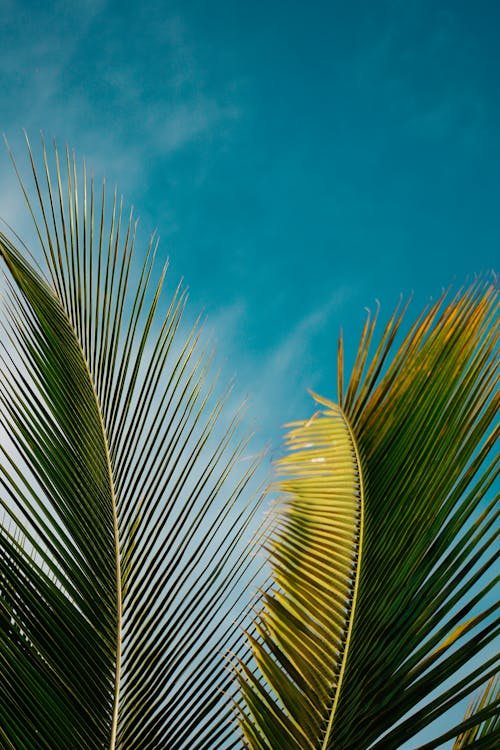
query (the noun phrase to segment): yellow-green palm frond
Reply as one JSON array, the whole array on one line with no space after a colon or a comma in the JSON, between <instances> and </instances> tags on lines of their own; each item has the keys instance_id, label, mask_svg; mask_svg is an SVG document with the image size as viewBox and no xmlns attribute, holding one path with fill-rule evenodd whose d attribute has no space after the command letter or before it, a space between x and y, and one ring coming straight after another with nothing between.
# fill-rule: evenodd
<instances>
[{"instance_id":1,"label":"yellow-green palm frond","mask_svg":"<svg viewBox=\"0 0 500 750\"><path fill-rule=\"evenodd\" d=\"M450 300L445 295L419 317L398 345L404 310L395 312L370 355L376 332L376 319L367 321L345 394L343 390L343 346L339 347L339 408L324 401L326 412L298 428L305 434L316 423L326 425L321 433L294 442L286 464L295 473L280 486L286 494L277 509L275 530L265 538L274 572L274 584L264 596L249 632L254 657L239 667L240 690L239 719L248 747L278 750L289 747L331 750L396 749L444 714L498 669L498 656L480 656L500 633L493 567L498 559L498 474L500 335L499 297L495 279L476 282ZM312 529L306 515L317 502L331 518L346 511L346 499L337 497L334 485L343 478L344 447L328 436L327 424L338 421L342 415L358 482L351 487L350 502L360 515L342 537L323 520ZM300 624L291 628L296 638L285 641L281 634L296 621L289 616L291 606L301 609ZM436 747L458 733L452 729L444 737L439 728L426 748ZM321 586L317 575L326 568L330 586ZM310 553L321 545L329 564ZM326 462L333 470L329 480L323 472ZM342 593L337 581L344 574L346 584ZM273 631L266 625L270 612L273 616ZM340 613L343 620L332 637ZM311 626L321 620L322 629Z\"/></svg>"},{"instance_id":2,"label":"yellow-green palm frond","mask_svg":"<svg viewBox=\"0 0 500 750\"><path fill-rule=\"evenodd\" d=\"M281 737L272 747L314 748L313 739L321 736L342 678L342 665L355 605L363 524L363 493L359 459L350 429L341 410L333 404L324 401L327 410L308 421L292 425L287 437L288 455L279 462L278 469L284 476L281 487L284 492L273 511L270 533L265 545L273 566L273 585L262 597L260 610L254 623L255 635L250 636L254 658L264 682L241 661L239 665L240 684L250 711L250 721L242 721L242 729L251 747L254 734Z\"/></svg>"}]
</instances>

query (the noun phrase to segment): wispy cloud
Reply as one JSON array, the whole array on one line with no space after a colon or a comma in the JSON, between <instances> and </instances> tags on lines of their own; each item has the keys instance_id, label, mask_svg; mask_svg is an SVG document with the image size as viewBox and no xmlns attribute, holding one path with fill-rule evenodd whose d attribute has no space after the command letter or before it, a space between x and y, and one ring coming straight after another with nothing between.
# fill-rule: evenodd
<instances>
[{"instance_id":1,"label":"wispy cloud","mask_svg":"<svg viewBox=\"0 0 500 750\"><path fill-rule=\"evenodd\" d=\"M171 110L164 106L148 112L147 125L150 136L156 146L163 154L170 153L189 143L193 142L222 124L238 118L240 114L240 110L237 106L229 104L220 104L216 99L200 95L178 105Z\"/></svg>"},{"instance_id":2,"label":"wispy cloud","mask_svg":"<svg viewBox=\"0 0 500 750\"><path fill-rule=\"evenodd\" d=\"M354 295L353 289L343 285L296 322L272 350L254 352L245 338L250 313L241 299L210 316L208 328L215 332L215 340L219 362L224 359L223 377L236 375L239 386L246 383L251 412L255 417L256 424L263 440L278 448L281 437L281 426L289 420L309 416L310 398L306 389L316 387L324 364L320 360L316 347L324 332L332 329L332 319ZM234 403L240 402L244 395L237 388L234 398Z\"/></svg>"},{"instance_id":3,"label":"wispy cloud","mask_svg":"<svg viewBox=\"0 0 500 750\"><path fill-rule=\"evenodd\" d=\"M290 371L297 368L299 363L306 353L310 353L314 338L329 319L331 315L341 307L349 299L350 291L347 287L342 287L334 291L327 301L311 311L301 320L296 325L284 338L276 350L271 353L266 362L266 372L270 373L274 382L282 382Z\"/></svg>"},{"instance_id":4,"label":"wispy cloud","mask_svg":"<svg viewBox=\"0 0 500 750\"><path fill-rule=\"evenodd\" d=\"M25 27L13 25L9 44L0 45L0 79L4 92L11 91L11 106L3 106L2 130L6 131L11 139L24 127L32 134L42 129L48 138L56 136L59 142L68 142L111 177L119 175L122 188L126 190L147 174L152 164L215 133L221 134L242 115L241 102L229 82L222 91L207 84L202 66L198 60L196 42L179 14L161 14L161 19L148 19L147 14L141 22L141 36L137 37L125 15L107 16L108 24L100 24L99 16L106 4L104 0L86 0L73 14L57 13L59 3L53 3L45 10L36 11ZM7 22L13 12L5 8L0 14ZM128 45L135 43L135 54L128 54Z\"/></svg>"},{"instance_id":5,"label":"wispy cloud","mask_svg":"<svg viewBox=\"0 0 500 750\"><path fill-rule=\"evenodd\" d=\"M163 19L151 32L150 44L156 48L161 56L162 69L153 94L145 65L139 58L116 65L121 40L111 38L108 42L103 68L105 79L113 89L116 105L133 113L140 113L140 122L135 123L143 142L145 152L153 150L160 156L168 155L238 119L242 113L241 105L234 97L233 88L229 97L225 91L215 91L207 85L203 69L198 61L196 47L187 27L178 14Z\"/></svg>"}]
</instances>

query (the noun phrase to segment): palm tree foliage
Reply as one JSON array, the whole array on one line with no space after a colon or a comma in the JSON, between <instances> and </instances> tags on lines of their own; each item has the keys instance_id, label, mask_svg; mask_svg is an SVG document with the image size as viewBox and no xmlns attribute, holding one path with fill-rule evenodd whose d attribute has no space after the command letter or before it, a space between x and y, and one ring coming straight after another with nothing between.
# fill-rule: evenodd
<instances>
[{"instance_id":1,"label":"palm tree foliage","mask_svg":"<svg viewBox=\"0 0 500 750\"><path fill-rule=\"evenodd\" d=\"M179 288L165 307L163 289L166 268L154 282L155 241L151 242L137 276L134 265L135 227L114 194L108 211L104 187L100 196L84 170L80 179L70 153L51 170L45 150L39 172L30 153L37 209L23 186L44 256L45 270L1 233L0 249L8 274L0 353L1 502L4 516L0 537L0 745L7 748L144 750L247 747L261 750L392 750L409 740L499 671L492 645L500 630L492 567L498 559L498 441L500 303L495 279L478 281L450 298L445 294L402 335L405 308L396 310L374 347L377 317L367 319L351 375L344 389L342 340L339 346L339 405L315 395L319 410L308 420L290 425L286 455L278 462L279 494L258 538L272 572L252 602L257 566L251 530L261 497L246 499L255 463L241 470L247 439L239 429L239 416L226 418L226 394L217 399L199 324L185 335L182 317L186 294ZM458 747L495 748L498 741L498 683L491 682L460 723L420 747L430 749L450 740ZM232 652L232 672L223 657Z\"/></svg>"},{"instance_id":2,"label":"palm tree foliage","mask_svg":"<svg viewBox=\"0 0 500 750\"><path fill-rule=\"evenodd\" d=\"M498 499L493 486L500 469L499 455L494 448L499 435L499 294L494 282L478 281L449 300L446 295L421 315L389 359L405 311L397 310L384 330L373 356L368 355L377 322L368 318L347 389L343 389L343 345L339 345L339 405L316 396L320 409L310 420L293 424L287 438L288 452L279 464L282 493L264 542L273 567L272 582L263 595L248 636L254 664L235 662L241 689L240 723L247 747L255 749L350 750L400 747L499 670L499 659L491 647L500 630L499 605L492 592L499 579L491 574L499 556ZM498 713L498 698L478 703L462 728L490 720ZM454 738L461 729L454 727L421 746L430 749ZM497 722L483 742L470 741L473 746L495 748L500 739Z\"/></svg>"},{"instance_id":3,"label":"palm tree foliage","mask_svg":"<svg viewBox=\"0 0 500 750\"><path fill-rule=\"evenodd\" d=\"M2 233L0 250L10 275L2 330L0 416L3 431L0 482L4 520L0 537L0 745L4 748L127 748L209 748L235 745L226 692L231 693L231 678L221 653L235 645L234 625L244 604L239 601L252 564L247 549L248 530L259 499L241 500L255 465L242 459L248 439L238 426L240 415L220 417L228 394L213 398L214 380L209 374L211 355L200 339L200 327L181 333L185 294L178 288L168 305L162 304L163 271L153 287L153 240L137 279L132 265L135 231L133 220L124 221L115 194L107 220L104 188L99 201L93 179L78 180L74 159L67 152L63 169L57 154L54 180L44 149L44 169L33 172L39 207L30 204L45 259L47 280Z\"/></svg>"},{"instance_id":4,"label":"palm tree foliage","mask_svg":"<svg viewBox=\"0 0 500 750\"><path fill-rule=\"evenodd\" d=\"M500 713L499 709L500 687L500 678L498 674L489 680L484 690L469 703L465 719L470 721L469 725L465 727L454 743L453 750L461 750L468 747L485 748L494 747L498 742L498 735L500 728ZM481 710L486 717L481 723L477 723L477 716ZM488 708L494 709L491 711L484 711Z\"/></svg>"}]
</instances>

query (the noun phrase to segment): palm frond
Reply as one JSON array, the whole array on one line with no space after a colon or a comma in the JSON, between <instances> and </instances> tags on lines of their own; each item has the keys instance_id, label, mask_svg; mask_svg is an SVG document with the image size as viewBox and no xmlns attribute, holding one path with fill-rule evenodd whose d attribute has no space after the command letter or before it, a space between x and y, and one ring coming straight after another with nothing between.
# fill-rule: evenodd
<instances>
[{"instance_id":1,"label":"palm frond","mask_svg":"<svg viewBox=\"0 0 500 750\"><path fill-rule=\"evenodd\" d=\"M248 747L275 749L289 747L346 750L398 748L439 717L498 670L498 657L478 657L500 632L499 606L493 592L496 581L491 573L498 558L498 493L494 495L500 464L497 452L500 354L499 298L495 283L479 281L447 301L446 295L417 319L390 359L405 311L396 309L371 357L369 352L377 320L367 320L350 380L343 394L343 346L339 346L339 408L322 399L321 437L309 431L310 423L295 426L311 439L293 444L287 461L293 473L280 487L287 494L278 509L275 529L264 542L269 549L275 582L258 610L249 636L255 662L240 668L239 720ZM346 500L340 502L332 488L342 479L344 447L326 435L340 408L364 491L351 487L351 501L363 522L341 539L324 523L318 524L311 539L306 513L311 505L324 502L332 517L343 512ZM345 618L336 640L331 638L339 607L331 592L348 559L348 584L341 594L340 608ZM309 569L318 576L322 564L310 551L322 546L329 561L331 590L315 585ZM290 621L290 610L300 606L301 615L294 642L286 642L282 635ZM317 684L313 711L309 673L325 678ZM437 747L446 739L442 734L424 747ZM315 624L316 612L326 627L321 633ZM305 572L299 575L297 562L306 557ZM327 462L334 475L328 480L323 473ZM272 612L273 630L265 626Z\"/></svg>"},{"instance_id":2,"label":"palm frond","mask_svg":"<svg viewBox=\"0 0 500 750\"><path fill-rule=\"evenodd\" d=\"M56 149L54 179L44 147L41 173L31 158L39 209L29 202L46 263L48 282L4 234L0 234L0 251L8 270L8 291L2 323L0 422L6 438L1 447L0 482L4 519L0 535L2 563L0 569L0 723L6 748L180 748L204 748L236 746L226 691L232 692L223 653L234 646L234 624L243 608L242 591L254 563L248 552L251 524L260 498L242 499L257 462L241 462L249 439L240 428L240 414L226 418L227 392L216 398L210 372L211 356L203 345L199 325L185 335L181 330L185 295L179 288L165 309L162 293L166 267L153 283L156 245L152 239L138 275L134 266L135 226L132 216L125 222L115 193L108 218L104 188L99 201L92 178L78 178L75 159L66 151L63 168Z\"/></svg>"},{"instance_id":3,"label":"palm frond","mask_svg":"<svg viewBox=\"0 0 500 750\"><path fill-rule=\"evenodd\" d=\"M467 725L457 738L452 750L462 750L466 748L493 748L499 744L500 740L500 679L498 675L489 680L481 692L469 703L464 720Z\"/></svg>"},{"instance_id":4,"label":"palm frond","mask_svg":"<svg viewBox=\"0 0 500 750\"><path fill-rule=\"evenodd\" d=\"M242 721L242 729L251 747L256 732L265 737L280 737L274 747L300 748L315 747L313 738L321 736L325 717L339 690L343 675L342 656L350 637L350 629L356 602L364 509L360 463L350 429L341 410L333 404L327 403L328 410L305 423L294 424L287 437L288 455L278 463L285 477L280 486L286 493L276 505L270 535L265 545L273 563L273 587L262 596L260 612L254 624L256 636L249 635L254 657L263 681L241 659L239 665L240 685L250 711L251 722ZM279 706L275 705L273 694L279 698Z\"/></svg>"}]
</instances>

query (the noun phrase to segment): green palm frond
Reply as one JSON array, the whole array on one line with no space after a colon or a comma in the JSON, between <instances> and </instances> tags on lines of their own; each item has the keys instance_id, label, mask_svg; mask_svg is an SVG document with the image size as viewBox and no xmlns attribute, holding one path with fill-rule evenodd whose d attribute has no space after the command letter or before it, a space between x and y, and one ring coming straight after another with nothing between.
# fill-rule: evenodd
<instances>
[{"instance_id":1,"label":"green palm frond","mask_svg":"<svg viewBox=\"0 0 500 750\"><path fill-rule=\"evenodd\" d=\"M226 692L232 691L223 652L236 649L233 623L243 610L242 591L254 564L248 552L249 530L259 499L241 500L256 463L241 462L248 440L239 427L240 416L221 419L228 396L214 397L214 381L209 375L211 357L201 342L199 325L182 338L181 321L186 295L179 289L165 308L162 291L166 268L153 284L155 247L152 240L138 277L133 264L135 226L131 217L125 222L115 194L108 215L104 190L98 200L92 178L78 179L75 161L67 152L62 166L57 153L54 178L44 149L44 167L39 174L32 162L39 208L29 202L47 265L47 281L3 233L0 237L0 252L8 271L2 324L0 410L1 429L0 498L4 517L0 534L0 733L2 747L19 749L118 748L125 750L231 747L237 746Z\"/></svg>"},{"instance_id":2,"label":"green palm frond","mask_svg":"<svg viewBox=\"0 0 500 750\"><path fill-rule=\"evenodd\" d=\"M397 311L384 330L372 357L368 356L377 320L367 321L348 386L343 394L343 348L339 347L339 407L321 398L322 413L311 420L293 426L288 440L290 453L282 464L288 475L280 487L285 494L277 508L273 526L263 539L273 567L273 580L258 609L248 638L254 661L236 662L241 694L237 713L246 746L276 750L283 748L353 750L398 748L443 714L498 670L498 656L480 658L481 653L500 633L499 603L492 590L497 582L492 572L498 559L498 496L493 489L500 470L497 447L498 429L500 350L499 295L494 283L479 281L447 302L446 295L420 316L390 359L405 311ZM424 745L431 749L458 735L456 727Z\"/></svg>"}]
</instances>

